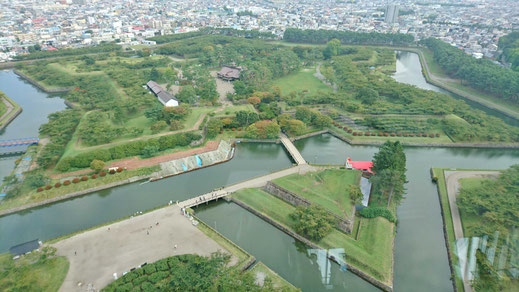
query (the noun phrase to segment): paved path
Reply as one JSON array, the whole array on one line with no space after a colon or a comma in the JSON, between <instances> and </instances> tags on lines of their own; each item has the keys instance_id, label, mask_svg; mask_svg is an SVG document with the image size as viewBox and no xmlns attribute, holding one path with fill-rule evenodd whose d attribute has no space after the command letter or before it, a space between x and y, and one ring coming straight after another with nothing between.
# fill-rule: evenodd
<instances>
[{"instance_id":1,"label":"paved path","mask_svg":"<svg viewBox=\"0 0 519 292\"><path fill-rule=\"evenodd\" d=\"M2 101L6 107L6 112L0 117L0 121L1 121L10 114L14 107L6 98L2 98L1 97Z\"/></svg>"},{"instance_id":2,"label":"paved path","mask_svg":"<svg viewBox=\"0 0 519 292\"><path fill-rule=\"evenodd\" d=\"M114 280L113 273L117 273L119 277L125 272L146 262L151 263L166 257L183 254L196 254L207 256L219 250L225 252L227 251L191 224L188 219L180 214L180 208L176 206L170 206L142 215L83 233L61 241L53 245L57 250L58 255L67 257L70 263L70 267L64 282L59 291L67 292L82 291L88 291L88 286L93 287L97 291ZM231 264L235 264L237 260L234 256L231 260Z\"/></svg>"},{"instance_id":3,"label":"paved path","mask_svg":"<svg viewBox=\"0 0 519 292\"><path fill-rule=\"evenodd\" d=\"M463 228L458 208L456 202L456 197L459 192L460 186L459 180L463 178L493 178L497 177L501 173L498 171L444 171L444 173L447 189L448 198L449 202L454 229L455 237L456 240L464 238L463 232ZM464 287L465 292L472 292L472 287L468 281L463 281ZM468 277L463 277L464 279L468 279Z\"/></svg>"},{"instance_id":4,"label":"paved path","mask_svg":"<svg viewBox=\"0 0 519 292\"><path fill-rule=\"evenodd\" d=\"M191 207L224 197L237 191L242 189L249 188L256 188L265 186L269 180L270 181L279 178L292 174L298 173L302 174L311 171L316 171L326 169L326 167L319 167L311 166L307 164L303 164L286 169L248 180L225 187L219 190L210 192L178 203L179 207Z\"/></svg>"},{"instance_id":5,"label":"paved path","mask_svg":"<svg viewBox=\"0 0 519 292\"><path fill-rule=\"evenodd\" d=\"M282 143L295 161L298 165L308 164L298 150L287 136L281 133L280 138Z\"/></svg>"},{"instance_id":6,"label":"paved path","mask_svg":"<svg viewBox=\"0 0 519 292\"><path fill-rule=\"evenodd\" d=\"M333 92L337 92L337 88L338 90L336 83L331 84L321 72L320 69L322 62L319 62L316 67L316 72L312 75L315 77L319 79L325 84L331 87L335 91Z\"/></svg>"}]
</instances>

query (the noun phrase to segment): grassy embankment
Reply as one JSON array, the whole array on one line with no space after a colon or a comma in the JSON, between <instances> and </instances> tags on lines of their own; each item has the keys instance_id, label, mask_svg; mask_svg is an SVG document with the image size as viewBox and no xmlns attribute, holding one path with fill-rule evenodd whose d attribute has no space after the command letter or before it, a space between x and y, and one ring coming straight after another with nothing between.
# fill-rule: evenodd
<instances>
[{"instance_id":1,"label":"grassy embankment","mask_svg":"<svg viewBox=\"0 0 519 292\"><path fill-rule=\"evenodd\" d=\"M86 181L81 181L78 183L72 183L67 186L63 185L57 188L53 185L61 180L52 178L49 184L53 187L49 190L44 190L41 192L37 192L37 189L25 185L21 191L21 195L15 197L11 199L5 200L0 205L0 210L6 210L12 208L19 207L28 204L35 203L72 193L81 191L125 180L136 176L147 175L159 170L158 166L154 167L142 168L135 170L129 170L118 173L112 175L108 174L104 177L99 177L95 179L90 178Z\"/></svg>"},{"instance_id":2,"label":"grassy embankment","mask_svg":"<svg viewBox=\"0 0 519 292\"><path fill-rule=\"evenodd\" d=\"M53 292L58 291L65 278L69 268L69 261L64 257L58 257L53 254L53 250L46 251L36 251L22 256L16 260L12 259L13 255L8 253L0 254L0 286L1 290L6 292L25 291L40 291Z\"/></svg>"},{"instance_id":3,"label":"grassy embankment","mask_svg":"<svg viewBox=\"0 0 519 292\"><path fill-rule=\"evenodd\" d=\"M344 248L346 252L346 262L356 267L384 283L391 285L392 281L392 275L394 224L383 218L368 219L362 218L357 218L360 222L360 229L358 234L349 235L335 229L329 234L321 240L315 243L324 248ZM280 223L289 229L293 229L295 222L289 215L295 210L295 207L276 197L259 189L245 189L232 194L233 197L245 203L263 214ZM299 192L297 195L306 196L314 202L322 202L323 198L320 198ZM315 179L311 179L293 189L300 189ZM348 196L344 196L346 200Z\"/></svg>"},{"instance_id":4,"label":"grassy embankment","mask_svg":"<svg viewBox=\"0 0 519 292\"><path fill-rule=\"evenodd\" d=\"M433 54L429 49L421 48L424 57L430 72L432 74L437 77L441 78L446 80L434 80L433 83L438 86L448 90L460 91L456 93L461 95L466 98L471 99L489 108L496 109L495 105L506 108L506 113L519 119L519 105L515 103L509 102L479 90L463 84L459 81L455 81L447 75L444 71L434 60ZM431 83L432 79L429 75L426 70L423 70L426 80ZM420 58L421 62L425 61ZM501 108L497 111L502 111ZM473 98L468 98L472 96ZM447 81L452 80L454 81Z\"/></svg>"},{"instance_id":5,"label":"grassy embankment","mask_svg":"<svg viewBox=\"0 0 519 292\"><path fill-rule=\"evenodd\" d=\"M2 118L0 121L0 129L4 127L6 122L21 108L18 104L11 99L2 92L0 90L0 116ZM6 113L8 109L4 102L5 101L11 104L13 108L12 109L9 113L2 117L2 116Z\"/></svg>"},{"instance_id":6,"label":"grassy embankment","mask_svg":"<svg viewBox=\"0 0 519 292\"><path fill-rule=\"evenodd\" d=\"M350 198L348 193L350 186L359 184L361 173L356 170L349 171L330 169L324 171L315 173L311 172L303 176L296 174L273 180L274 183L314 203L321 205L333 213L341 217L350 218L353 211L354 206Z\"/></svg>"}]
</instances>

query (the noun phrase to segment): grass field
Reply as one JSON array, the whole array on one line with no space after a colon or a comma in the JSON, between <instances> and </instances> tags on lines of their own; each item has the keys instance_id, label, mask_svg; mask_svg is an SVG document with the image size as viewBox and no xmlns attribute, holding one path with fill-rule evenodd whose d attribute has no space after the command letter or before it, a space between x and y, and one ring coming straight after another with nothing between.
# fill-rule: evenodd
<instances>
[{"instance_id":1,"label":"grass field","mask_svg":"<svg viewBox=\"0 0 519 292\"><path fill-rule=\"evenodd\" d=\"M335 214L341 217L350 218L354 207L349 195L350 185L358 185L361 176L361 172L356 170L348 170L330 169L319 172L311 172L304 175L295 174L274 180L273 182L278 185L310 201L318 204L326 208Z\"/></svg>"},{"instance_id":2,"label":"grass field","mask_svg":"<svg viewBox=\"0 0 519 292\"><path fill-rule=\"evenodd\" d=\"M283 95L286 95L294 91L297 92L308 91L308 94L316 94L319 90L326 93L333 92L332 88L323 83L322 81L312 75L315 73L315 68L311 67L313 68L303 69L296 73L291 74L278 79L274 81L273 85L279 86Z\"/></svg>"},{"instance_id":3,"label":"grass field","mask_svg":"<svg viewBox=\"0 0 519 292\"><path fill-rule=\"evenodd\" d=\"M320 241L315 243L324 248L343 248L346 252L346 262L373 276L375 278L390 285L392 281L392 274L394 225L384 218L366 219L360 219L361 228L357 240L352 236L339 231L335 229ZM289 216L295 209L295 207L259 189L244 189L233 194L232 196L285 226L289 228L293 228L294 221Z\"/></svg>"},{"instance_id":4,"label":"grass field","mask_svg":"<svg viewBox=\"0 0 519 292\"><path fill-rule=\"evenodd\" d=\"M5 292L26 291L38 291L53 292L58 291L65 278L69 267L69 263L65 257L57 257L42 251L37 252L33 252L27 255L22 256L16 260L12 260L12 254L0 254L0 290Z\"/></svg>"}]
</instances>

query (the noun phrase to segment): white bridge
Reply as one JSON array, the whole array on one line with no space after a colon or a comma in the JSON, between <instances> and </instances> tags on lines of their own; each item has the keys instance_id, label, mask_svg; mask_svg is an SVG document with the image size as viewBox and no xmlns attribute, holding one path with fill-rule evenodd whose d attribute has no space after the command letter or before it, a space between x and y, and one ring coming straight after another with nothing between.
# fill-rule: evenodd
<instances>
[{"instance_id":1,"label":"white bridge","mask_svg":"<svg viewBox=\"0 0 519 292\"><path fill-rule=\"evenodd\" d=\"M224 190L217 190L199 196L197 197L191 198L178 203L178 205L182 208L190 208L204 203L208 203L209 201L216 200L226 196L230 193Z\"/></svg>"},{"instance_id":2,"label":"white bridge","mask_svg":"<svg viewBox=\"0 0 519 292\"><path fill-rule=\"evenodd\" d=\"M286 135L282 134L281 133L280 138L280 139L282 143L294 160L297 164L298 165L303 165L307 164L307 163L301 154L292 142Z\"/></svg>"}]
</instances>

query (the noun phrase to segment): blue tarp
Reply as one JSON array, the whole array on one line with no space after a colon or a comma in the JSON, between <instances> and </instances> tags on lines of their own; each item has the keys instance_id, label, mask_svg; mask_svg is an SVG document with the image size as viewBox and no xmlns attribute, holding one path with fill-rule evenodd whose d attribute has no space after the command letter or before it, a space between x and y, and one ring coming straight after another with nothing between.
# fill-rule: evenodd
<instances>
[{"instance_id":1,"label":"blue tarp","mask_svg":"<svg viewBox=\"0 0 519 292\"><path fill-rule=\"evenodd\" d=\"M4 194L0 194L0 197L5 197L6 196L5 192Z\"/></svg>"},{"instance_id":2,"label":"blue tarp","mask_svg":"<svg viewBox=\"0 0 519 292\"><path fill-rule=\"evenodd\" d=\"M26 157L21 160L25 160L23 161L27 160L31 159L30 155L29 157Z\"/></svg>"},{"instance_id":3,"label":"blue tarp","mask_svg":"<svg viewBox=\"0 0 519 292\"><path fill-rule=\"evenodd\" d=\"M184 163L182 163L183 170L186 171L188 170Z\"/></svg>"},{"instance_id":4,"label":"blue tarp","mask_svg":"<svg viewBox=\"0 0 519 292\"><path fill-rule=\"evenodd\" d=\"M195 155L195 157L197 161L198 166L202 166L202 162L198 155Z\"/></svg>"}]
</instances>

